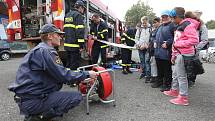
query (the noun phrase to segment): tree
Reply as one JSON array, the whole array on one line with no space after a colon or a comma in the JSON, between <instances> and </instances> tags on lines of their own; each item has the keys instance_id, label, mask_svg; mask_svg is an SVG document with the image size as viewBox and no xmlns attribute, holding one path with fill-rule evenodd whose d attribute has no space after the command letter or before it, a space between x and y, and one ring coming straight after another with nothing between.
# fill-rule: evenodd
<instances>
[{"instance_id":1,"label":"tree","mask_svg":"<svg viewBox=\"0 0 215 121\"><path fill-rule=\"evenodd\" d=\"M154 18L155 18L155 13L154 13L152 8L148 5L145 5L143 1L139 0L137 4L135 4L128 10L127 11L125 17L125 21L127 25L135 27L137 24L138 23L139 23L142 16L148 16L150 21L151 20Z\"/></svg>"},{"instance_id":2,"label":"tree","mask_svg":"<svg viewBox=\"0 0 215 121\"><path fill-rule=\"evenodd\" d=\"M215 20L211 20L207 22L206 25L208 29L215 29Z\"/></svg>"}]
</instances>

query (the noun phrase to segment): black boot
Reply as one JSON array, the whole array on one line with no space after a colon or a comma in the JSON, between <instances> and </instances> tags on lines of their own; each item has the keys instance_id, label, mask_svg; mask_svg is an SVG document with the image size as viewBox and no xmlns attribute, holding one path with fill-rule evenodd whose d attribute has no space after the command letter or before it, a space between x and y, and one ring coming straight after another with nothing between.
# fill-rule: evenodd
<instances>
[{"instance_id":1,"label":"black boot","mask_svg":"<svg viewBox=\"0 0 215 121\"><path fill-rule=\"evenodd\" d=\"M154 88L159 88L162 84L163 83L162 79L158 79L158 77L154 83L152 83L151 87Z\"/></svg>"},{"instance_id":2,"label":"black boot","mask_svg":"<svg viewBox=\"0 0 215 121\"><path fill-rule=\"evenodd\" d=\"M196 76L192 76L194 77L189 77L188 80L188 87L190 88L194 86L195 84Z\"/></svg>"},{"instance_id":3,"label":"black boot","mask_svg":"<svg viewBox=\"0 0 215 121\"><path fill-rule=\"evenodd\" d=\"M46 118L42 118L41 115L35 115L33 116L25 116L24 121L56 121L51 119Z\"/></svg>"},{"instance_id":4,"label":"black boot","mask_svg":"<svg viewBox=\"0 0 215 121\"><path fill-rule=\"evenodd\" d=\"M149 83L150 82L150 78L152 77L146 77L145 79L145 83Z\"/></svg>"},{"instance_id":5,"label":"black boot","mask_svg":"<svg viewBox=\"0 0 215 121\"><path fill-rule=\"evenodd\" d=\"M169 91L171 88L171 84L172 82L170 78L166 78L164 77L163 79L163 83L160 90L161 92L165 91Z\"/></svg>"},{"instance_id":6,"label":"black boot","mask_svg":"<svg viewBox=\"0 0 215 121\"><path fill-rule=\"evenodd\" d=\"M150 83L155 83L157 81L157 77L151 77Z\"/></svg>"},{"instance_id":7,"label":"black boot","mask_svg":"<svg viewBox=\"0 0 215 121\"><path fill-rule=\"evenodd\" d=\"M139 78L139 79L143 79L145 76L146 75L142 73Z\"/></svg>"},{"instance_id":8,"label":"black boot","mask_svg":"<svg viewBox=\"0 0 215 121\"><path fill-rule=\"evenodd\" d=\"M39 115L36 115L32 116L25 116L24 121L44 121L46 120L42 119L43 118Z\"/></svg>"},{"instance_id":9,"label":"black boot","mask_svg":"<svg viewBox=\"0 0 215 121\"><path fill-rule=\"evenodd\" d=\"M194 86L195 86L195 81L188 81L188 87L191 88Z\"/></svg>"},{"instance_id":10,"label":"black boot","mask_svg":"<svg viewBox=\"0 0 215 121\"><path fill-rule=\"evenodd\" d=\"M166 84L162 85L160 90L161 92L168 91L172 88L171 87L170 85L164 85Z\"/></svg>"},{"instance_id":11,"label":"black boot","mask_svg":"<svg viewBox=\"0 0 215 121\"><path fill-rule=\"evenodd\" d=\"M128 73L134 73L130 70L130 66L128 66L127 65L126 70Z\"/></svg>"},{"instance_id":12,"label":"black boot","mask_svg":"<svg viewBox=\"0 0 215 121\"><path fill-rule=\"evenodd\" d=\"M126 75L128 74L128 73L125 66L123 66L123 68L122 73Z\"/></svg>"}]
</instances>

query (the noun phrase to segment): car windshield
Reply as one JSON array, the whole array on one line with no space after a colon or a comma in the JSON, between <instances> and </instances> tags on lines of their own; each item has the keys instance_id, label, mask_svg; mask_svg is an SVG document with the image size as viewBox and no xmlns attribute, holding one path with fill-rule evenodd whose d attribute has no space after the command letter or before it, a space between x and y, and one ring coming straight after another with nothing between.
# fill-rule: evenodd
<instances>
[{"instance_id":1,"label":"car windshield","mask_svg":"<svg viewBox=\"0 0 215 121\"><path fill-rule=\"evenodd\" d=\"M10 48L9 43L5 40L0 40L0 48Z\"/></svg>"}]
</instances>

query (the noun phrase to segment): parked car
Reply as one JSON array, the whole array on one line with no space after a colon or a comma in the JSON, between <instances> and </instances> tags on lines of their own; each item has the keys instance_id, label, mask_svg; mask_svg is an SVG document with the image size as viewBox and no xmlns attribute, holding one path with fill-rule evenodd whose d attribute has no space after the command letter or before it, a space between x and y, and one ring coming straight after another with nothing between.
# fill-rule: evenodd
<instances>
[{"instance_id":1,"label":"parked car","mask_svg":"<svg viewBox=\"0 0 215 121\"><path fill-rule=\"evenodd\" d=\"M11 50L8 42L4 40L0 40L0 60L4 60L5 61L10 59L12 52L11 54Z\"/></svg>"},{"instance_id":2,"label":"parked car","mask_svg":"<svg viewBox=\"0 0 215 121\"><path fill-rule=\"evenodd\" d=\"M199 56L201 60L206 61L208 55L207 50L202 50L199 52Z\"/></svg>"},{"instance_id":3,"label":"parked car","mask_svg":"<svg viewBox=\"0 0 215 121\"><path fill-rule=\"evenodd\" d=\"M208 49L208 53L215 53L215 47L209 47Z\"/></svg>"}]
</instances>

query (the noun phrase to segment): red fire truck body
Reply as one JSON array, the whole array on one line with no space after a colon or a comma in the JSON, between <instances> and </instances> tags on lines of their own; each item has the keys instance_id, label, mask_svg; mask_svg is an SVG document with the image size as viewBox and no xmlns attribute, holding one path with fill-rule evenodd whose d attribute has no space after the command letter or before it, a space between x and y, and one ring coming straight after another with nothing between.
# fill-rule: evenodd
<instances>
[{"instance_id":1,"label":"red fire truck body","mask_svg":"<svg viewBox=\"0 0 215 121\"><path fill-rule=\"evenodd\" d=\"M36 45L40 42L40 38L38 32L41 27L42 26L47 23L52 23L62 30L63 30L64 20L65 14L69 12L76 1L77 0L5 0L8 6L9 22L7 29L8 40L12 42L15 41L23 42L27 42L30 49ZM90 16L94 13L99 13L105 21L107 21L109 27L108 32L109 30L109 41L112 42L116 43L120 43L120 33L122 26L121 22L109 8L99 0L86 0L85 2L87 6L87 12L85 15L86 25L87 27L86 34L89 29L90 21ZM113 53L116 49L112 47L110 47L108 51ZM59 49L60 51L64 49L62 45ZM62 44L63 46L63 41Z\"/></svg>"}]
</instances>

